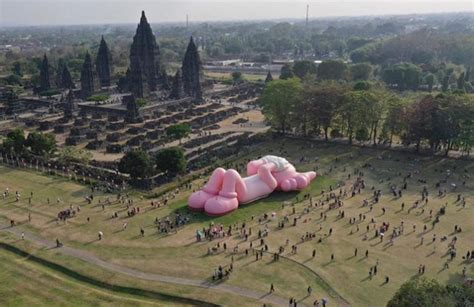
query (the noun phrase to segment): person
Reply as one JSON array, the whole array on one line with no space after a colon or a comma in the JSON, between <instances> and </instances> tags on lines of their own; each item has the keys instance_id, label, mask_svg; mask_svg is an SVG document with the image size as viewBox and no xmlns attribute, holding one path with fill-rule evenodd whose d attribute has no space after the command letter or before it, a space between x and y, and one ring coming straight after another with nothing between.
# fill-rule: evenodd
<instances>
[{"instance_id":1,"label":"person","mask_svg":"<svg viewBox=\"0 0 474 307\"><path fill-rule=\"evenodd\" d=\"M270 293L273 293L275 291L273 283L271 283L270 289Z\"/></svg>"},{"instance_id":2,"label":"person","mask_svg":"<svg viewBox=\"0 0 474 307\"><path fill-rule=\"evenodd\" d=\"M22 232L21 235L22 240L24 240L25 236L24 232Z\"/></svg>"},{"instance_id":3,"label":"person","mask_svg":"<svg viewBox=\"0 0 474 307\"><path fill-rule=\"evenodd\" d=\"M312 288L310 285L307 289L308 296L310 296L312 292Z\"/></svg>"},{"instance_id":4,"label":"person","mask_svg":"<svg viewBox=\"0 0 474 307\"><path fill-rule=\"evenodd\" d=\"M386 276L385 279L385 280L386 285L389 281L389 276Z\"/></svg>"},{"instance_id":5,"label":"person","mask_svg":"<svg viewBox=\"0 0 474 307\"><path fill-rule=\"evenodd\" d=\"M98 239L101 240L102 240L103 236L103 234L100 230L98 233Z\"/></svg>"}]
</instances>

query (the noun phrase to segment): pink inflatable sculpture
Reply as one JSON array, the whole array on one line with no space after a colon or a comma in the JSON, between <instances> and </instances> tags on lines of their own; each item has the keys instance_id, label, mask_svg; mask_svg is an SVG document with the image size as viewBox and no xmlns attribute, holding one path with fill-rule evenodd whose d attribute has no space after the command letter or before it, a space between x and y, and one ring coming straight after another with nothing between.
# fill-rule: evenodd
<instances>
[{"instance_id":1,"label":"pink inflatable sculpture","mask_svg":"<svg viewBox=\"0 0 474 307\"><path fill-rule=\"evenodd\" d=\"M189 209L197 211L204 211L211 216L219 216L224 215L238 208L239 204L245 204L266 197L275 190L290 191L305 189L316 176L315 172L298 173L293 165L289 163L286 159L280 157L268 155L260 159L251 161L247 164L247 173L248 177L242 178L237 171L233 169L225 170L222 168L218 168L214 171L206 185L199 191L192 193L188 200Z\"/></svg>"}]
</instances>

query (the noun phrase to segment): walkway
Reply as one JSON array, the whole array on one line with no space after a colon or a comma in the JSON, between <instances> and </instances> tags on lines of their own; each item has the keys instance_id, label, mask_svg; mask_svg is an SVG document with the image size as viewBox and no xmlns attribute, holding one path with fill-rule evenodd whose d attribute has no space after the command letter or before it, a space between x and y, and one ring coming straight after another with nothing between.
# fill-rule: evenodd
<instances>
[{"instance_id":1,"label":"walkway","mask_svg":"<svg viewBox=\"0 0 474 307\"><path fill-rule=\"evenodd\" d=\"M182 285L213 289L224 292L232 293L232 294L253 299L258 300L276 305L285 306L289 303L286 299L273 294L266 293L240 288L235 286L224 284L214 284L208 281L204 280L189 279L144 272L118 265L110 263L99 258L88 252L65 246L54 250L65 255L76 258L91 264L96 265L107 270L118 273L141 279L161 282L178 285ZM56 243L29 233L25 233L25 239L41 247L52 248L56 248ZM0 231L4 231L19 237L23 231L15 227L11 227L0 224Z\"/></svg>"}]
</instances>

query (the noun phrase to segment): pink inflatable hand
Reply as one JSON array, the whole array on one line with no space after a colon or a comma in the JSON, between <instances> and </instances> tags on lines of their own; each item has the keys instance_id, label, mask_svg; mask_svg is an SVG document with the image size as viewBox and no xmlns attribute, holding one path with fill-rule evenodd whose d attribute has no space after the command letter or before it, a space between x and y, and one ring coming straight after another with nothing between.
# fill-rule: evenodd
<instances>
[{"instance_id":1,"label":"pink inflatable hand","mask_svg":"<svg viewBox=\"0 0 474 307\"><path fill-rule=\"evenodd\" d=\"M273 173L273 175L277 181L279 189L286 192L291 191L300 190L306 188L316 176L316 173L312 171L308 172L302 173L297 172L293 165L289 164L288 167L281 171Z\"/></svg>"}]
</instances>

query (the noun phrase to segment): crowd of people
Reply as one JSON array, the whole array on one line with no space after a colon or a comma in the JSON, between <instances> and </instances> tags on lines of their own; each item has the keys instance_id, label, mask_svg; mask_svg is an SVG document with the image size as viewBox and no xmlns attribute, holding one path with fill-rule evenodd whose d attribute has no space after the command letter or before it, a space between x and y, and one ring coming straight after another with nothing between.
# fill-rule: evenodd
<instances>
[{"instance_id":1,"label":"crowd of people","mask_svg":"<svg viewBox=\"0 0 474 307\"><path fill-rule=\"evenodd\" d=\"M395 245L398 240L416 241L419 246L429 246L435 254L444 241L447 249L441 251L440 264L441 269L449 269L449 264L461 255L464 264L461 268L463 277L467 274L466 267L474 261L474 250L460 249L459 242L465 225L454 224L452 233L437 232L438 224L455 211L466 208L470 201L461 190L469 179L469 170L437 169L438 178L426 178L416 158L408 162L412 170L406 173L399 170L382 168L375 163L365 163L350 170L346 163L353 159L352 153L344 162L342 158L336 158L322 174L331 177L341 177L337 184L332 184L319 193L306 192L296 196L294 200L282 202L281 207L228 225L211 221L207 227L195 230L196 241L207 243L207 255L231 253L231 263L220 266L211 274L214 281L229 278L234 269L234 255L254 256L256 261L267 259L278 262L282 257L294 257L308 251L303 245L311 245L309 257L313 259L322 254L329 254L328 261L333 262L344 257L340 251L320 252L319 244L340 232L339 221L343 221L348 229L348 236L360 234L360 241L355 249L345 252L349 256L359 257L359 250L364 258L369 258L370 250L375 249L372 239L376 239L386 247ZM129 224L137 214L149 213L166 206L183 193L188 193L194 187L190 184L186 184L180 188L150 200L148 209L143 198L135 198L119 192L115 200L108 196L99 196L93 189L85 199L87 204L96 204L104 210L113 207L112 219L127 219L122 225L122 231L126 231ZM192 215L187 212L174 211L171 215L153 218L156 233L168 235L176 233L178 229L193 221ZM388 264L378 259L367 268L369 281L379 277L387 284L391 279L384 268ZM66 208L57 213L60 220L80 216L80 206ZM21 191L10 192L7 187L2 194L4 201L13 198L18 203L22 198ZM414 269L421 276L428 268L424 262ZM239 162L229 166L244 171L246 162ZM314 306L327 305L327 298L314 300ZM38 201L32 191L27 199L30 204ZM143 224L138 235L142 237L148 235ZM97 233L98 241L106 238L102 230ZM454 193L455 197L454 204L446 198ZM418 189L416 197L405 197ZM291 297L290 304L296 306L298 301ZM272 283L271 292L279 293ZM301 157L300 161L312 161L307 157ZM379 160L390 160L390 157L378 157ZM64 244L57 239L58 248ZM352 210L360 203L359 210ZM431 205L442 201L442 205ZM58 204L65 202L58 198ZM31 222L31 212L27 218ZM11 227L17 223L12 220ZM289 235L297 231L298 235Z\"/></svg>"}]
</instances>

